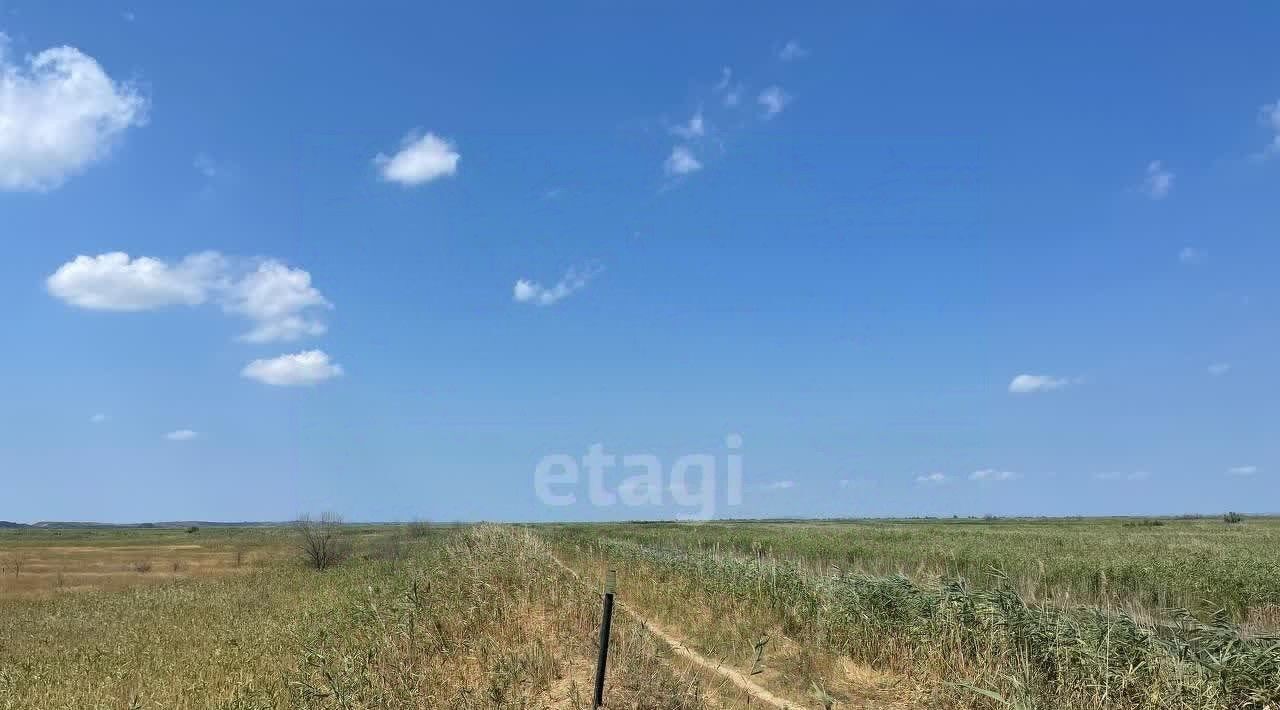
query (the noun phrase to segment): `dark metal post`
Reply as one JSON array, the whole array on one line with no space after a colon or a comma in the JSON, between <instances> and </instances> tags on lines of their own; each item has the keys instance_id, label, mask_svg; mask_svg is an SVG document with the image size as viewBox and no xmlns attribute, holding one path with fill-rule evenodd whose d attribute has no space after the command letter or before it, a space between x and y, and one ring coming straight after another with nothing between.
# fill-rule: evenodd
<instances>
[{"instance_id":1,"label":"dark metal post","mask_svg":"<svg viewBox=\"0 0 1280 710\"><path fill-rule=\"evenodd\" d=\"M600 632L598 660L593 701L593 710L597 710L603 706L603 695L613 607L616 584L616 570L608 569L606 576L603 598L603 613Z\"/></svg>"}]
</instances>

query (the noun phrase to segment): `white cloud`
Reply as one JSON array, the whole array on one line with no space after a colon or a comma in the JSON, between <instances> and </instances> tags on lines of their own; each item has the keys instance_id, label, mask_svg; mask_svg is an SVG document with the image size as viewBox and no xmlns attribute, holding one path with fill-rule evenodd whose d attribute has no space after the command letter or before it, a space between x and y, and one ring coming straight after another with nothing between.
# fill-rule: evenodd
<instances>
[{"instance_id":1,"label":"white cloud","mask_svg":"<svg viewBox=\"0 0 1280 710\"><path fill-rule=\"evenodd\" d=\"M312 285L310 273L301 269L293 269L275 260L266 260L228 287L223 295L223 306L226 311L245 316L256 322L256 327L239 337L246 342L259 343L278 341L293 341L305 336L314 336L326 333L327 327L312 314L315 310L332 308L332 304Z\"/></svg>"},{"instance_id":2,"label":"white cloud","mask_svg":"<svg viewBox=\"0 0 1280 710\"><path fill-rule=\"evenodd\" d=\"M1230 468L1227 470L1228 475L1245 477L1255 475L1259 470L1258 466L1250 465L1244 465Z\"/></svg>"},{"instance_id":3,"label":"white cloud","mask_svg":"<svg viewBox=\"0 0 1280 710\"><path fill-rule=\"evenodd\" d=\"M100 413L95 413L90 418L90 422L96 424L105 422L108 418L106 414Z\"/></svg>"},{"instance_id":4,"label":"white cloud","mask_svg":"<svg viewBox=\"0 0 1280 710\"><path fill-rule=\"evenodd\" d=\"M810 52L797 43L794 39L786 43L779 51L777 56L781 61L788 62L803 59L809 56Z\"/></svg>"},{"instance_id":5,"label":"white cloud","mask_svg":"<svg viewBox=\"0 0 1280 710\"><path fill-rule=\"evenodd\" d=\"M1143 190L1151 199L1158 200L1165 198L1172 189L1175 175L1164 167L1162 161L1157 160L1149 163L1146 170L1146 175L1143 185Z\"/></svg>"},{"instance_id":6,"label":"white cloud","mask_svg":"<svg viewBox=\"0 0 1280 710\"><path fill-rule=\"evenodd\" d=\"M664 172L670 176L680 176L690 174L703 168L702 164L688 147L682 146L676 146L664 163Z\"/></svg>"},{"instance_id":7,"label":"white cloud","mask_svg":"<svg viewBox=\"0 0 1280 710\"><path fill-rule=\"evenodd\" d=\"M969 476L969 480L974 481L990 481L999 482L1017 480L1021 478L1021 474L1010 471L1002 471L994 469L984 469L972 472Z\"/></svg>"},{"instance_id":8,"label":"white cloud","mask_svg":"<svg viewBox=\"0 0 1280 710\"><path fill-rule=\"evenodd\" d=\"M1151 475L1149 472L1142 470L1130 472L1106 472L1093 474L1095 479L1113 481L1121 480L1130 481L1139 481L1148 479Z\"/></svg>"},{"instance_id":9,"label":"white cloud","mask_svg":"<svg viewBox=\"0 0 1280 710\"><path fill-rule=\"evenodd\" d=\"M553 305L566 297L583 288L596 276L603 271L603 267L597 264L589 264L582 267L570 267L559 281L551 287L545 287L537 282L525 279L516 280L513 290L513 297L516 302L547 306Z\"/></svg>"},{"instance_id":10,"label":"white cloud","mask_svg":"<svg viewBox=\"0 0 1280 710\"><path fill-rule=\"evenodd\" d=\"M721 78L713 87L713 92L719 93L728 89L732 80L732 69L727 66L722 68Z\"/></svg>"},{"instance_id":11,"label":"white cloud","mask_svg":"<svg viewBox=\"0 0 1280 710\"><path fill-rule=\"evenodd\" d=\"M1227 374L1232 369L1232 365L1229 363L1221 362L1219 363L1214 363L1208 366L1207 370L1210 375L1215 376L1221 376Z\"/></svg>"},{"instance_id":12,"label":"white cloud","mask_svg":"<svg viewBox=\"0 0 1280 710\"><path fill-rule=\"evenodd\" d=\"M1051 391L1065 387L1072 383L1070 379L1044 375L1018 374L1010 383L1008 387L1009 392L1016 394L1026 394Z\"/></svg>"},{"instance_id":13,"label":"white cloud","mask_svg":"<svg viewBox=\"0 0 1280 710\"><path fill-rule=\"evenodd\" d=\"M795 487L795 481L791 480L780 480L776 481L768 482L759 485L759 489L767 491L785 490L790 489Z\"/></svg>"},{"instance_id":14,"label":"white cloud","mask_svg":"<svg viewBox=\"0 0 1280 710\"><path fill-rule=\"evenodd\" d=\"M67 46L47 49L20 61L11 55L8 37L0 32L0 190L25 191L45 191L54 189L108 154L128 128L146 123L147 100L131 85L114 81L93 58Z\"/></svg>"},{"instance_id":15,"label":"white cloud","mask_svg":"<svg viewBox=\"0 0 1280 710\"><path fill-rule=\"evenodd\" d=\"M217 252L203 252L189 256L172 266L160 260L148 257L131 258L124 252L111 252L92 257L81 255L63 265L45 281L51 294L72 305L93 310L140 311L175 305L198 305L206 301L226 267L226 260Z\"/></svg>"},{"instance_id":16,"label":"white cloud","mask_svg":"<svg viewBox=\"0 0 1280 710\"><path fill-rule=\"evenodd\" d=\"M777 86L770 86L761 91L757 98L758 103L764 108L764 118L769 119L781 112L791 102L791 98L784 90Z\"/></svg>"},{"instance_id":17,"label":"white cloud","mask_svg":"<svg viewBox=\"0 0 1280 710\"><path fill-rule=\"evenodd\" d=\"M254 360L243 368L242 376L275 386L292 386L313 385L344 374L342 366L331 362L327 354L319 350L312 350L291 354L282 355L275 358Z\"/></svg>"},{"instance_id":18,"label":"white cloud","mask_svg":"<svg viewBox=\"0 0 1280 710\"><path fill-rule=\"evenodd\" d=\"M842 489L848 489L865 488L874 486L875 482L872 480L864 478L854 478L852 479L840 479L837 483L838 487Z\"/></svg>"},{"instance_id":19,"label":"white cloud","mask_svg":"<svg viewBox=\"0 0 1280 710\"><path fill-rule=\"evenodd\" d=\"M198 433L189 429L179 429L165 434L165 438L171 441L188 441L197 438Z\"/></svg>"},{"instance_id":20,"label":"white cloud","mask_svg":"<svg viewBox=\"0 0 1280 710\"><path fill-rule=\"evenodd\" d=\"M1178 258L1181 263L1187 265L1194 265L1202 262L1206 258L1206 253L1202 250L1193 247L1187 246L1178 251Z\"/></svg>"},{"instance_id":21,"label":"white cloud","mask_svg":"<svg viewBox=\"0 0 1280 710\"><path fill-rule=\"evenodd\" d=\"M1271 141L1263 151L1261 155L1264 157L1280 154L1280 99L1274 103L1266 104L1260 110L1260 121L1269 128L1273 134Z\"/></svg>"},{"instance_id":22,"label":"white cloud","mask_svg":"<svg viewBox=\"0 0 1280 710\"><path fill-rule=\"evenodd\" d=\"M212 301L219 303L225 312L246 317L256 324L238 339L256 343L291 340L323 334L327 329L315 312L333 307L312 284L308 271L291 268L273 259L232 259L215 252L193 254L172 265L152 257L133 258L121 251L92 256L81 255L64 264L46 280L47 288L52 295L72 305L93 310L140 311L178 305L195 306Z\"/></svg>"},{"instance_id":23,"label":"white cloud","mask_svg":"<svg viewBox=\"0 0 1280 710\"><path fill-rule=\"evenodd\" d=\"M700 108L687 122L670 127L671 133L687 140L699 138L706 134L706 126L702 110Z\"/></svg>"},{"instance_id":24,"label":"white cloud","mask_svg":"<svg viewBox=\"0 0 1280 710\"><path fill-rule=\"evenodd\" d=\"M936 485L943 484L949 481L949 479L944 473L938 472L920 475L915 478L916 483L922 485Z\"/></svg>"},{"instance_id":25,"label":"white cloud","mask_svg":"<svg viewBox=\"0 0 1280 710\"><path fill-rule=\"evenodd\" d=\"M400 184L404 186L414 186L440 178L456 174L460 155L451 143L431 133L419 136L416 132L412 132L403 139L401 149L391 157L380 152L374 159L383 180Z\"/></svg>"}]
</instances>

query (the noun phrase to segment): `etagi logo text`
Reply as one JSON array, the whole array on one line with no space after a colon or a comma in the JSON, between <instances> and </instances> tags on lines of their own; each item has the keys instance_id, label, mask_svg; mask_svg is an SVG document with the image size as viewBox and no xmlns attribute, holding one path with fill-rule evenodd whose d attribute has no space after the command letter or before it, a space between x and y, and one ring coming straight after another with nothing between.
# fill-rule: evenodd
<instances>
[{"instance_id":1,"label":"etagi logo text","mask_svg":"<svg viewBox=\"0 0 1280 710\"><path fill-rule=\"evenodd\" d=\"M608 507L620 504L631 507L667 505L668 500L678 506L695 510L680 517L711 519L716 513L718 483L723 475L724 503L729 507L742 503L743 477L742 436L730 433L725 439L725 451L722 462L715 454L697 453L679 456L668 469L658 456L646 453L616 454L607 452L603 443L592 444L579 460L563 452L545 456L537 463L534 473L534 489L539 500L549 506L566 506L578 503L585 472L586 497L591 506ZM622 474L629 474L611 489L608 483L620 466Z\"/></svg>"}]
</instances>

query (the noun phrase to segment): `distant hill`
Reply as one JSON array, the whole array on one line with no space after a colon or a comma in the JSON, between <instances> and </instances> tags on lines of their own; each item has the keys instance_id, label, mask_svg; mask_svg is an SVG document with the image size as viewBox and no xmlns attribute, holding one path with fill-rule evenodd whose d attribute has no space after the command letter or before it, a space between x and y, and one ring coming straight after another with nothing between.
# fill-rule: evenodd
<instances>
[{"instance_id":1,"label":"distant hill","mask_svg":"<svg viewBox=\"0 0 1280 710\"><path fill-rule=\"evenodd\" d=\"M0 529L26 528L31 526L26 524L0 520Z\"/></svg>"}]
</instances>

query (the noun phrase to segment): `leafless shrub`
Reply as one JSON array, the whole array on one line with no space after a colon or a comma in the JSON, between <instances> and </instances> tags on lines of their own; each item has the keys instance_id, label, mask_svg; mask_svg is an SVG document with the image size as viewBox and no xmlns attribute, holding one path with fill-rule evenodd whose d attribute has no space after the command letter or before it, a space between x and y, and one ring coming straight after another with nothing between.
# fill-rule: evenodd
<instances>
[{"instance_id":1,"label":"leafless shrub","mask_svg":"<svg viewBox=\"0 0 1280 710\"><path fill-rule=\"evenodd\" d=\"M322 571L339 563L346 555L347 547L342 535L343 518L335 513L327 512L321 514L318 519L314 519L308 514L301 515L295 523L300 551L307 564L314 569Z\"/></svg>"},{"instance_id":2,"label":"leafless shrub","mask_svg":"<svg viewBox=\"0 0 1280 710\"><path fill-rule=\"evenodd\" d=\"M150 560L140 560L134 562L132 566L135 572L142 574L149 573L152 569L153 565Z\"/></svg>"}]
</instances>

